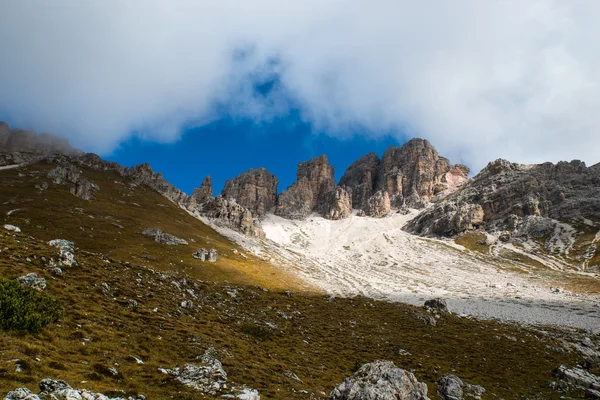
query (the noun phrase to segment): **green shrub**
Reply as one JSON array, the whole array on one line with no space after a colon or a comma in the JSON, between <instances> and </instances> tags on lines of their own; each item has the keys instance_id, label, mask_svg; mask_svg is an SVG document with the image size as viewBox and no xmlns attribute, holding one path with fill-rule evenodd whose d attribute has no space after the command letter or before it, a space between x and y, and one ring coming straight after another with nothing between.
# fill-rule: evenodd
<instances>
[{"instance_id":1,"label":"green shrub","mask_svg":"<svg viewBox=\"0 0 600 400\"><path fill-rule=\"evenodd\" d=\"M59 319L62 314L59 301L49 296L41 294L32 288L23 286L17 281L0 278L0 329L4 330L23 331L34 333L40 332L46 325Z\"/></svg>"}]
</instances>

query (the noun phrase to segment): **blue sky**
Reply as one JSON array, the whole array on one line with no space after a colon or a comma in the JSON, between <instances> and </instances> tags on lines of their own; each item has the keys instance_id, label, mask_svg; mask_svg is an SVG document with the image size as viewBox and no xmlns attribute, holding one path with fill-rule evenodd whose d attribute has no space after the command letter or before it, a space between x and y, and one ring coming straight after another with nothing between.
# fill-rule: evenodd
<instances>
[{"instance_id":1,"label":"blue sky","mask_svg":"<svg viewBox=\"0 0 600 400\"><path fill-rule=\"evenodd\" d=\"M284 190L295 181L298 163L326 153L330 162L334 166L337 181L342 176L348 166L358 158L370 152L374 152L381 156L389 146L402 144L397 138L389 135L374 139L367 135L348 135L346 139L342 139L315 132L310 124L302 121L296 116L291 115L257 125L254 121L224 118L210 124L183 132L180 139L173 143L158 143L135 138L127 140L110 155L105 158L127 166L148 162L156 172L161 172L168 181L189 194L195 187L199 186L206 175L212 176L215 195L220 193L226 180L234 177L251 168L265 167L280 180L278 191Z\"/></svg>"}]
</instances>

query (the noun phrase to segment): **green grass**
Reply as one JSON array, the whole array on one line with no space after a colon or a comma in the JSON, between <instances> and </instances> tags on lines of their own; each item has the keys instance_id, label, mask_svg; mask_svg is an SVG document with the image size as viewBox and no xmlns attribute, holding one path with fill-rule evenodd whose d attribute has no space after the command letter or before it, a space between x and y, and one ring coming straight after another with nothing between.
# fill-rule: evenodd
<instances>
[{"instance_id":1,"label":"green grass","mask_svg":"<svg viewBox=\"0 0 600 400\"><path fill-rule=\"evenodd\" d=\"M48 296L40 294L34 289L22 285L18 282L13 280L7 280L0 277L0 329L7 331L23 331L33 333L38 333L47 325L58 320L62 314L60 305L58 301Z\"/></svg>"},{"instance_id":2,"label":"green grass","mask_svg":"<svg viewBox=\"0 0 600 400\"><path fill-rule=\"evenodd\" d=\"M464 233L455 239L455 243L460 245L464 247L469 250L479 252L484 254L488 254L490 246L486 241L486 235L482 233L472 232L467 232L469 233Z\"/></svg>"}]
</instances>

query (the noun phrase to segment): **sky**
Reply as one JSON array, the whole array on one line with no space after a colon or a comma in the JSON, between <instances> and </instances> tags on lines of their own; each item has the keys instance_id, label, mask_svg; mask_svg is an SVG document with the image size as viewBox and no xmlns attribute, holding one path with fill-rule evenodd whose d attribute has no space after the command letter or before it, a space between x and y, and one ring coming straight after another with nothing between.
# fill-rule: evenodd
<instances>
[{"instance_id":1,"label":"sky","mask_svg":"<svg viewBox=\"0 0 600 400\"><path fill-rule=\"evenodd\" d=\"M600 40L600 2L593 0L428 0L417 2L409 0L305 0L299 3L276 0L168 0L113 0L93 1L71 0L0 1L0 118L17 127L66 136L74 146L128 164L134 160L147 161L171 180L179 179L191 163L201 174L214 173L206 152L214 153L223 169L235 165L234 175L251 167L290 164L293 175L297 162L322 153L330 154L339 173L349 161L345 154L381 153L381 144L401 144L411 137L424 137L454 163L462 162L476 171L498 157L524 163L580 159L590 165L600 161ZM251 148L253 156L241 154L244 148ZM197 151L195 158L186 157L194 147ZM180 186L194 185L186 180Z\"/></svg>"}]
</instances>

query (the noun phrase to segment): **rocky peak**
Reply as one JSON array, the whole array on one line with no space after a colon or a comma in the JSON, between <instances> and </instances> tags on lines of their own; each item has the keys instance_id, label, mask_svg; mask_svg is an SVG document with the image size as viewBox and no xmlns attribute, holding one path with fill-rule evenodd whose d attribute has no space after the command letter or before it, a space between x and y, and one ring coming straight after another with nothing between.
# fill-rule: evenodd
<instances>
[{"instance_id":1,"label":"rocky peak","mask_svg":"<svg viewBox=\"0 0 600 400\"><path fill-rule=\"evenodd\" d=\"M297 174L297 181L285 191L281 193L277 200L276 214L286 218L297 219L302 219L306 217L327 201L329 194L335 190L334 168L329 163L326 155L323 155L299 164Z\"/></svg>"},{"instance_id":2,"label":"rocky peak","mask_svg":"<svg viewBox=\"0 0 600 400\"><path fill-rule=\"evenodd\" d=\"M436 194L455 188L467 181L469 169L463 165L452 166L446 158L440 156L433 146L426 140L416 138L409 141L400 147L391 147L384 153L380 165L375 186L376 190L384 190L388 192L392 205L398 207L404 204L411 206L420 206L425 202L432 200Z\"/></svg>"},{"instance_id":3,"label":"rocky peak","mask_svg":"<svg viewBox=\"0 0 600 400\"><path fill-rule=\"evenodd\" d=\"M200 187L195 189L189 199L192 207L194 207L205 203L211 200L213 197L212 179L210 176L206 176L202 183Z\"/></svg>"},{"instance_id":4,"label":"rocky peak","mask_svg":"<svg viewBox=\"0 0 600 400\"><path fill-rule=\"evenodd\" d=\"M258 168L247 171L234 178L227 181L221 195L227 199L235 199L237 203L249 209L255 216L262 216L276 205L278 179L265 168Z\"/></svg>"},{"instance_id":5,"label":"rocky peak","mask_svg":"<svg viewBox=\"0 0 600 400\"><path fill-rule=\"evenodd\" d=\"M380 162L379 157L374 153L369 153L359 159L349 166L339 182L340 186L348 186L352 193L352 208L365 210L368 204L368 200L373 196L377 173Z\"/></svg>"}]
</instances>

